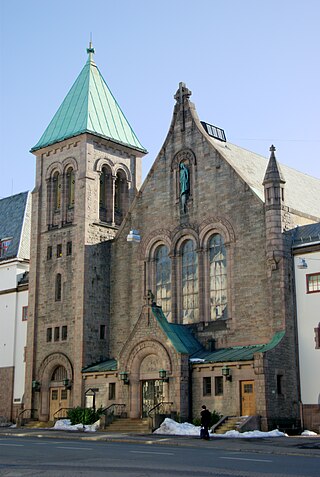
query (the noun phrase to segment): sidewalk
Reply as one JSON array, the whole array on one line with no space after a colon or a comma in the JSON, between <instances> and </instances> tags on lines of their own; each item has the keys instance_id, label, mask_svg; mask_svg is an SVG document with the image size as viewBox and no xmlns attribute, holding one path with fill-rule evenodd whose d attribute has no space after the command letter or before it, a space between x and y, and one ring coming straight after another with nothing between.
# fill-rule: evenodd
<instances>
[{"instance_id":1,"label":"sidewalk","mask_svg":"<svg viewBox=\"0 0 320 477\"><path fill-rule=\"evenodd\" d=\"M48 438L108 442L122 442L138 444L177 446L185 446L200 447L228 450L234 452L250 452L274 454L297 455L308 455L320 458L320 436L314 437L305 437L301 436L268 438L230 438L216 437L212 438L208 441L201 440L194 436L179 436L152 434L145 435L131 434L109 433L105 431L99 431L91 433L87 433L76 431L64 431L51 429L7 428L0 428L0 439L5 437L18 438L28 437L31 438Z\"/></svg>"}]
</instances>

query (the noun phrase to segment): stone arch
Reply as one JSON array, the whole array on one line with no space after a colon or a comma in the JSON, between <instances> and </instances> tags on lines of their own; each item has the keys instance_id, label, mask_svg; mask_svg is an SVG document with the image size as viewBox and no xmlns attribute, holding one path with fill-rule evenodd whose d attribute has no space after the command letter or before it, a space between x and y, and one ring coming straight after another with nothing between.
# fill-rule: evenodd
<instances>
[{"instance_id":1,"label":"stone arch","mask_svg":"<svg viewBox=\"0 0 320 477\"><path fill-rule=\"evenodd\" d=\"M194 153L191 149L185 149L181 150L177 153L175 155L171 163L171 170L173 171L179 167L180 162L188 162L190 165L195 166L196 164L196 157Z\"/></svg>"},{"instance_id":2,"label":"stone arch","mask_svg":"<svg viewBox=\"0 0 320 477\"><path fill-rule=\"evenodd\" d=\"M161 244L167 245L170 251L171 249L171 241L170 234L169 230L165 229L157 229L151 233L142 241L140 249L140 260L148 260L151 256L157 246Z\"/></svg>"},{"instance_id":3,"label":"stone arch","mask_svg":"<svg viewBox=\"0 0 320 477\"><path fill-rule=\"evenodd\" d=\"M194 228L188 227L185 228L183 228L177 232L176 233L172 240L172 250L173 254L175 254L179 253L179 251L183 242L190 239L195 242L197 250L200 246L199 237L197 232Z\"/></svg>"},{"instance_id":4,"label":"stone arch","mask_svg":"<svg viewBox=\"0 0 320 477\"><path fill-rule=\"evenodd\" d=\"M199 236L200 246L206 248L209 239L212 234L215 233L221 234L223 236L226 246L236 241L235 233L233 228L230 222L226 219L222 217L216 216L218 217L212 217L207 219L200 224L199 231Z\"/></svg>"},{"instance_id":5,"label":"stone arch","mask_svg":"<svg viewBox=\"0 0 320 477\"><path fill-rule=\"evenodd\" d=\"M54 162L48 166L45 177L46 181L50 180L52 177L53 173L57 171L58 172L61 174L63 173L63 168L61 163L57 162Z\"/></svg>"},{"instance_id":6,"label":"stone arch","mask_svg":"<svg viewBox=\"0 0 320 477\"><path fill-rule=\"evenodd\" d=\"M54 353L47 356L42 362L39 368L39 380L41 384L41 388L44 389L49 388L50 383L53 372L59 365L65 368L67 372L67 377L71 382L73 378L73 368L71 363L68 357L62 353Z\"/></svg>"},{"instance_id":7,"label":"stone arch","mask_svg":"<svg viewBox=\"0 0 320 477\"><path fill-rule=\"evenodd\" d=\"M97 172L101 172L103 166L107 165L108 166L111 168L112 175L116 174L115 173L115 167L113 162L111 159L104 157L105 158L101 158L97 159L94 165L93 170Z\"/></svg>"},{"instance_id":8,"label":"stone arch","mask_svg":"<svg viewBox=\"0 0 320 477\"><path fill-rule=\"evenodd\" d=\"M131 182L132 180L132 178L131 173L129 169L125 164L121 163L117 164L116 164L114 168L114 174L116 175L119 171L123 171L125 173L127 182Z\"/></svg>"},{"instance_id":9,"label":"stone arch","mask_svg":"<svg viewBox=\"0 0 320 477\"><path fill-rule=\"evenodd\" d=\"M150 339L148 340L139 342L138 344L134 343L125 352L121 358L121 364L128 373L130 382L130 394L129 398L130 402L130 413L131 417L139 417L141 413L142 396L141 385L140 383L145 380L159 380L159 369L165 369L170 376L173 371L173 360L165 346L157 340Z\"/></svg>"},{"instance_id":10,"label":"stone arch","mask_svg":"<svg viewBox=\"0 0 320 477\"><path fill-rule=\"evenodd\" d=\"M75 158L73 157L69 157L65 159L64 159L62 163L62 165L63 173L66 174L67 169L70 167L72 167L74 171L77 171L78 169L78 164Z\"/></svg>"}]
</instances>

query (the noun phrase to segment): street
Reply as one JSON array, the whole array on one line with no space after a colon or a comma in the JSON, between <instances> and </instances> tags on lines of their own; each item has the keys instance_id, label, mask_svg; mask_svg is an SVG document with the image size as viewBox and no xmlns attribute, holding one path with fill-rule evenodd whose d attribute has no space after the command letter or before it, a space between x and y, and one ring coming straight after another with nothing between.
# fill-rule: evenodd
<instances>
[{"instance_id":1,"label":"street","mask_svg":"<svg viewBox=\"0 0 320 477\"><path fill-rule=\"evenodd\" d=\"M151 445L120 442L116 443L112 442L69 440L51 438L33 439L35 438L0 437L0 476L10 477L41 476L51 477L96 476L132 477L174 477L178 476L217 477L267 477L301 476L310 477L319 477L320 456L288 455L279 455L261 452L239 451L231 451L213 447L202 447L200 441L196 441L193 446L169 446L155 444Z\"/></svg>"}]
</instances>

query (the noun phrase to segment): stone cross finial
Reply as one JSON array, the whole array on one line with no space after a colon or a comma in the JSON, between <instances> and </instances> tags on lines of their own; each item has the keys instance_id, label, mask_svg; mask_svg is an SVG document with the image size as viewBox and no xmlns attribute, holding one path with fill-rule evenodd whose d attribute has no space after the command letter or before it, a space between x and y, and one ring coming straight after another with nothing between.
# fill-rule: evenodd
<instances>
[{"instance_id":1,"label":"stone cross finial","mask_svg":"<svg viewBox=\"0 0 320 477\"><path fill-rule=\"evenodd\" d=\"M269 151L270 149L271 155L274 155L274 153L276 150L275 146L273 145L271 145Z\"/></svg>"},{"instance_id":2,"label":"stone cross finial","mask_svg":"<svg viewBox=\"0 0 320 477\"><path fill-rule=\"evenodd\" d=\"M89 48L86 49L88 50L86 50L89 56L89 61L93 61L93 55L95 52L95 50L92 45L92 41L90 40L89 44Z\"/></svg>"}]
</instances>

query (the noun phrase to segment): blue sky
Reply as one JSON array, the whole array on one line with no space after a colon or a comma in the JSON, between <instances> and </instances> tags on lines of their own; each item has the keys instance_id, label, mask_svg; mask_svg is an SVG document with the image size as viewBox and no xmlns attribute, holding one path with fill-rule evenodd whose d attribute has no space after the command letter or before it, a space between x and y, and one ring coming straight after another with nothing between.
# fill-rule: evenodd
<instances>
[{"instance_id":1,"label":"blue sky","mask_svg":"<svg viewBox=\"0 0 320 477\"><path fill-rule=\"evenodd\" d=\"M39 139L87 60L86 48L92 32L96 63L138 137L149 153L144 160L143 173L145 177L165 138L170 124L174 103L173 96L181 80L189 87L200 119L223 128L229 141L268 157L270 144L275 144L279 161L313 176L320 177L319 145L320 105L319 84L320 2L316 0L148 0L27 0L0 0L1 51L0 116L1 165L0 184L0 197L32 189L34 185L35 158L29 151Z\"/></svg>"}]
</instances>

